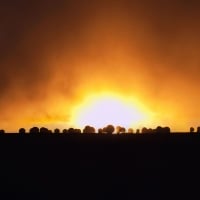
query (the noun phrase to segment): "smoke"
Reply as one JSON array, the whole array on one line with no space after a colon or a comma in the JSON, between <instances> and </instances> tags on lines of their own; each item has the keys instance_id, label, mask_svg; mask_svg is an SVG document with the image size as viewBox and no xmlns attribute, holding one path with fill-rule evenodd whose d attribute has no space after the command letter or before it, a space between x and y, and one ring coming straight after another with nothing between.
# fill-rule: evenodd
<instances>
[{"instance_id":1,"label":"smoke","mask_svg":"<svg viewBox=\"0 0 200 200\"><path fill-rule=\"evenodd\" d=\"M169 125L175 130L186 129L190 126L197 126L199 117L198 101L199 69L200 60L198 55L200 43L199 34L199 3L195 1L188 1L176 0L172 2L166 1L119 1L83 1L79 0L71 1L43 1L20 1L16 3L12 1L1 1L0 12L0 53L0 127L10 131L15 130L19 127L29 127L33 125L47 125L56 126L60 123L68 123L74 106L79 103L89 93L106 90L115 91L124 95L132 95L139 99L151 110L157 113L156 123Z\"/></svg>"}]
</instances>

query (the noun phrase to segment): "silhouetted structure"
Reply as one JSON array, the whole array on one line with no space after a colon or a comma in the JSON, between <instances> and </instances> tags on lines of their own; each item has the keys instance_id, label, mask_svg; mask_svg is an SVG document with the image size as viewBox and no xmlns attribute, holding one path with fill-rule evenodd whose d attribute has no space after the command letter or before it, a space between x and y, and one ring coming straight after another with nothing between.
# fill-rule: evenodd
<instances>
[{"instance_id":1,"label":"silhouetted structure","mask_svg":"<svg viewBox=\"0 0 200 200\"><path fill-rule=\"evenodd\" d=\"M197 127L197 133L200 134L200 127Z\"/></svg>"}]
</instances>

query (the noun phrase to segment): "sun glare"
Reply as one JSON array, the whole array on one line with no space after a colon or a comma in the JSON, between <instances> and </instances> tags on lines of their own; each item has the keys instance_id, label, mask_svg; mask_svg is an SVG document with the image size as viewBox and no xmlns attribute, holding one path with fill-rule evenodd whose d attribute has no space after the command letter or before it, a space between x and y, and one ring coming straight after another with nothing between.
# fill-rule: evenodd
<instances>
[{"instance_id":1,"label":"sun glare","mask_svg":"<svg viewBox=\"0 0 200 200\"><path fill-rule=\"evenodd\" d=\"M107 93L103 94L93 95L87 98L79 105L74 109L73 113L72 124L75 126L82 128L87 125L95 126L93 127L97 128L101 128L109 124L116 126L120 125L126 128L132 127L134 126L138 126L145 121L148 117L147 113L142 106L137 102L129 98L125 98L118 95Z\"/></svg>"}]
</instances>

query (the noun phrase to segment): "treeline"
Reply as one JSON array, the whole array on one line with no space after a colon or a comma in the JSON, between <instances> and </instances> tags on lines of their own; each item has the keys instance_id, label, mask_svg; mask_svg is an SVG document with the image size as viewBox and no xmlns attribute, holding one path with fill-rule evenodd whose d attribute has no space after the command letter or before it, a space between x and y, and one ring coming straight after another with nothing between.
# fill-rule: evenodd
<instances>
[{"instance_id":1,"label":"treeline","mask_svg":"<svg viewBox=\"0 0 200 200\"><path fill-rule=\"evenodd\" d=\"M157 133L164 134L170 134L171 131L169 127L164 127L158 126L156 129L148 128L145 127L141 129L137 129L135 130L132 128L125 129L127 128L120 126L113 127L115 126L111 125L108 125L102 128L100 128L97 130L93 127L88 125L86 126L85 126L83 130L75 128L71 128L60 130L62 129L57 128L53 130L49 129L45 127L40 127L42 128L37 127L33 127L28 130L27 130L24 128L19 128L18 133L23 135L24 134L31 134L35 135L44 134L106 134L110 135L115 134L159 134ZM0 132L0 134L5 134L6 132L5 130L1 129Z\"/></svg>"},{"instance_id":2,"label":"treeline","mask_svg":"<svg viewBox=\"0 0 200 200\"><path fill-rule=\"evenodd\" d=\"M18 133L21 134L46 134L106 134L110 135L115 134L168 134L172 133L170 127L167 127L157 126L155 129L149 128L144 127L140 129L136 129L130 128L126 129L125 127L119 126L114 127L113 125L108 125L102 128L96 129L92 126L89 125L85 126L83 130L75 128L62 129L56 128L53 130L49 129L45 127L33 127L28 130L27 130L24 128L19 128ZM191 127L187 133L196 133L200 134L200 127L198 127L197 126L196 131L194 127ZM7 133L4 129L0 129L0 134L4 134Z\"/></svg>"}]
</instances>

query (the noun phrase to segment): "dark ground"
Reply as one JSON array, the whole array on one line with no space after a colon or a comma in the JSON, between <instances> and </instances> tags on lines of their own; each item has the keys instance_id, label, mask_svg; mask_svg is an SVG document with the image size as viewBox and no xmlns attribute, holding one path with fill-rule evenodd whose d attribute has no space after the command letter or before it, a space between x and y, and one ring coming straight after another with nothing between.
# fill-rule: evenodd
<instances>
[{"instance_id":1,"label":"dark ground","mask_svg":"<svg viewBox=\"0 0 200 200\"><path fill-rule=\"evenodd\" d=\"M0 199L102 199L180 199L185 196L188 199L199 199L200 195L200 172L200 135L179 134L163 135L105 135L49 135L43 136L7 134L0 136Z\"/></svg>"}]
</instances>

